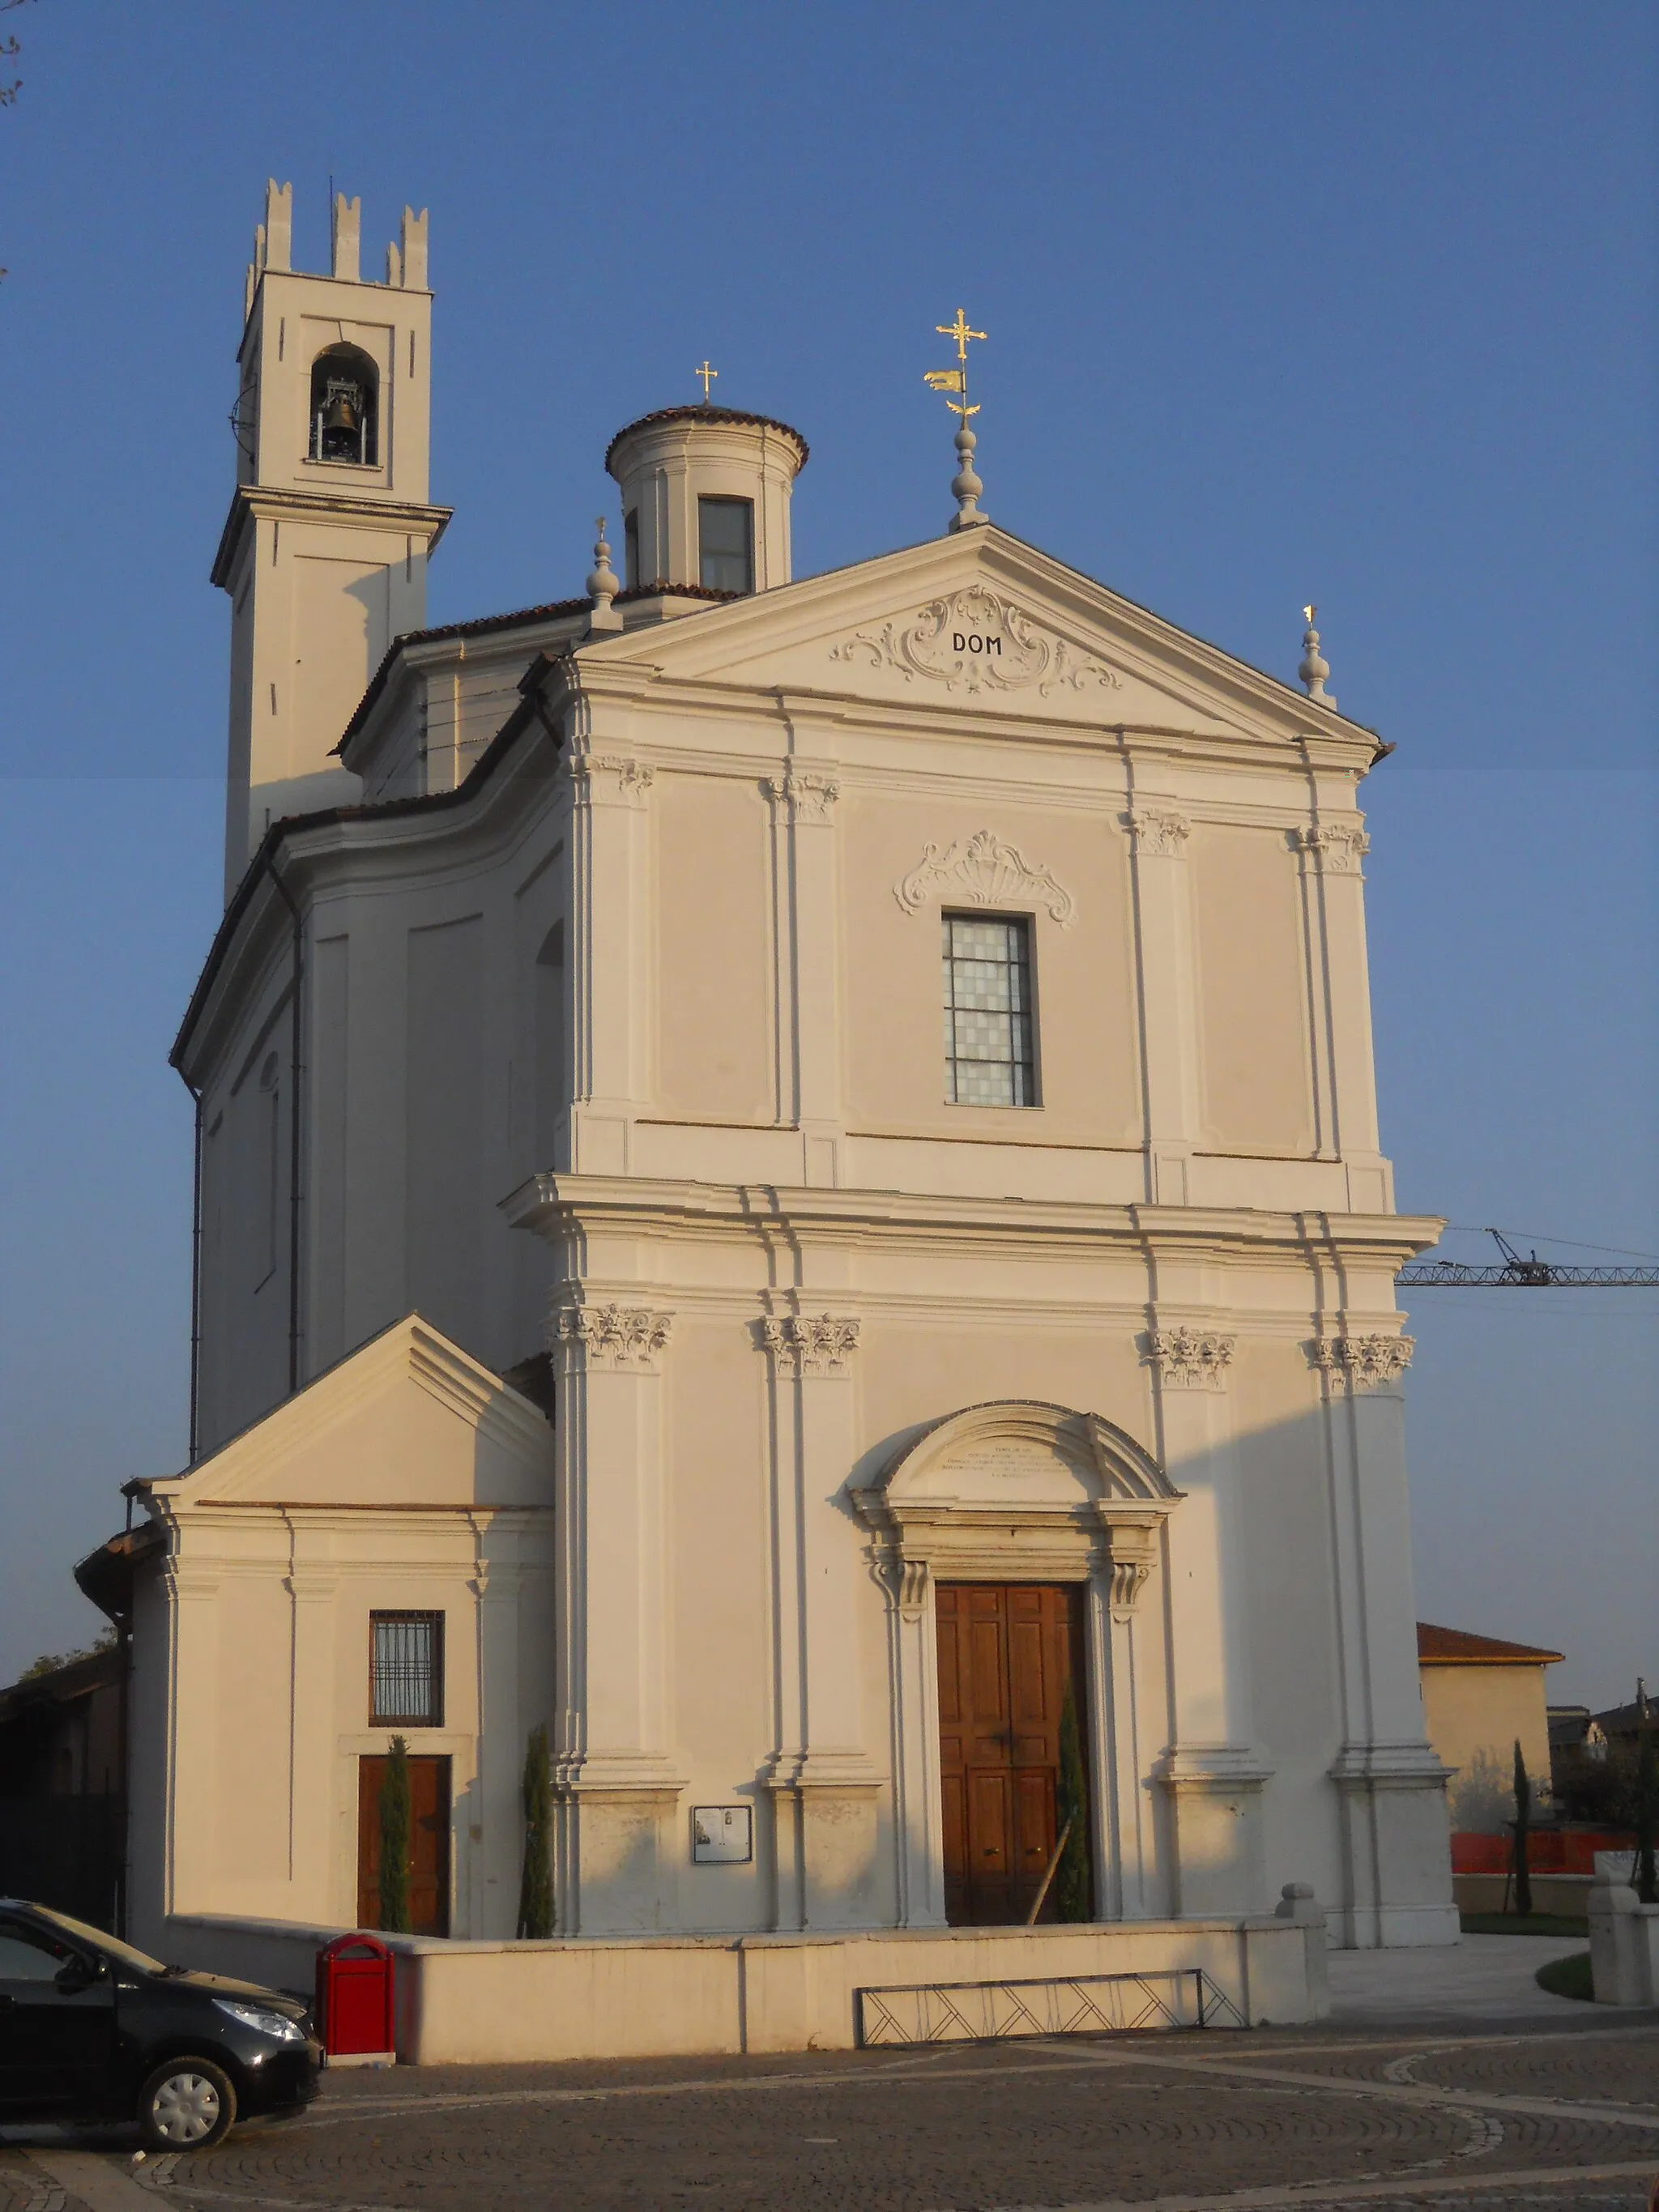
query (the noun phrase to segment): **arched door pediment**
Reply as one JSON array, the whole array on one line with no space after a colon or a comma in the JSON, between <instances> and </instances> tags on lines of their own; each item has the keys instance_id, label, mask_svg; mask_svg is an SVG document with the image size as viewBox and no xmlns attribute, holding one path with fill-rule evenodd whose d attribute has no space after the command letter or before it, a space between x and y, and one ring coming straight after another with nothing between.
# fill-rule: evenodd
<instances>
[{"instance_id":1,"label":"arched door pediment","mask_svg":"<svg viewBox=\"0 0 1659 2212\"><path fill-rule=\"evenodd\" d=\"M920 1604L927 1576L1076 1580L1111 1565L1114 1605L1128 1605L1149 1573L1160 1525L1182 1497L1152 1455L1120 1428L1097 1414L1041 1401L1008 1401L969 1407L941 1419L907 1441L888 1461L875 1485L853 1493L860 1517L881 1536L906 1601Z\"/></svg>"}]
</instances>

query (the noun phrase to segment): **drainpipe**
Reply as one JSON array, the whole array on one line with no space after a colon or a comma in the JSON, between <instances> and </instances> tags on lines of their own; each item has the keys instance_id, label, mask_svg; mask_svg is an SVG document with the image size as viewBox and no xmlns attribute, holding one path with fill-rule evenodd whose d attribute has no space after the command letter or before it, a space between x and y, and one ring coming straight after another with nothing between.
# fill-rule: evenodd
<instances>
[{"instance_id":1,"label":"drainpipe","mask_svg":"<svg viewBox=\"0 0 1659 2212\"><path fill-rule=\"evenodd\" d=\"M276 871L273 856L267 851L264 868L292 920L293 945L290 1063L291 1107L289 1367L289 1393L292 1396L300 1388L301 1350L301 1307L300 1268L301 1220L301 1001L304 941L302 916L282 876Z\"/></svg>"}]
</instances>

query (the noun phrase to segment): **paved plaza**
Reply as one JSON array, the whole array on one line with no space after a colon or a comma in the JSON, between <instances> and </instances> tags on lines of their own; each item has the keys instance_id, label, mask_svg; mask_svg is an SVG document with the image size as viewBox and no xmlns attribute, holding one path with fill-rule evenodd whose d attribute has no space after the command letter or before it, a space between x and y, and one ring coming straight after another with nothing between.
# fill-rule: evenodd
<instances>
[{"instance_id":1,"label":"paved plaza","mask_svg":"<svg viewBox=\"0 0 1659 2212\"><path fill-rule=\"evenodd\" d=\"M1640 2212L1659 2165L1659 2018L1548 1997L1530 1979L1538 1960L1576 1947L1502 1937L1468 1940L1455 1953L1334 1957L1337 2015L1325 2027L744 2058L332 2073L318 2105L299 2121L249 2124L213 2153L133 2162L130 2135L0 2130L0 2212L157 2212L158 2204L267 2212L348 2212L432 2207L434 2212L615 2212L615 2208L890 2208L901 2212L988 2212L990 2208L1204 2212L1204 2209L1361 2205L1371 2211Z\"/></svg>"}]
</instances>

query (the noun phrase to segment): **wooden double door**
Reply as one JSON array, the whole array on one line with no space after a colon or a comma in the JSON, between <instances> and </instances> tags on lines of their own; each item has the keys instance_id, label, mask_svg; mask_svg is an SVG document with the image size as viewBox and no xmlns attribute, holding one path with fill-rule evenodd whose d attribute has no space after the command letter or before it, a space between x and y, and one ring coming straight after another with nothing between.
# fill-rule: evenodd
<instances>
[{"instance_id":1,"label":"wooden double door","mask_svg":"<svg viewBox=\"0 0 1659 2212\"><path fill-rule=\"evenodd\" d=\"M935 1588L946 1916L951 1925L1008 1925L1024 1923L1055 1846L1061 1705L1068 1686L1075 1700L1080 1743L1087 1743L1083 1585L939 1583ZM1054 1918L1053 1886L1039 1917Z\"/></svg>"},{"instance_id":2,"label":"wooden double door","mask_svg":"<svg viewBox=\"0 0 1659 2212\"><path fill-rule=\"evenodd\" d=\"M446 1937L449 1934L451 1798L450 1761L447 1756L410 1755L408 1759L411 1805L410 1885L410 1933ZM380 1793L388 1762L386 1757L364 1755L359 1759L358 1927L372 1929L380 1925Z\"/></svg>"}]
</instances>

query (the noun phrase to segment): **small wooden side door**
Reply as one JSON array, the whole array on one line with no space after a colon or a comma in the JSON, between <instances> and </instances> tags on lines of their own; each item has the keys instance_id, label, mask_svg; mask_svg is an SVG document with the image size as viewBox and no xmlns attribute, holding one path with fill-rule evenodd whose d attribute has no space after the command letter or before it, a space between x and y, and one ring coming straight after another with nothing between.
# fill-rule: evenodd
<instances>
[{"instance_id":1,"label":"small wooden side door","mask_svg":"<svg viewBox=\"0 0 1659 2212\"><path fill-rule=\"evenodd\" d=\"M410 1933L442 1936L449 1934L451 1795L449 1757L412 1755L408 1759L411 1798ZM368 1929L379 1927L380 1796L388 1761L385 1756L362 1756L359 1761L359 1829L357 1925Z\"/></svg>"},{"instance_id":2,"label":"small wooden side door","mask_svg":"<svg viewBox=\"0 0 1659 2212\"><path fill-rule=\"evenodd\" d=\"M951 1925L1012 1925L1023 1922L1041 1881L1055 1840L1060 1712L1066 1685L1071 1684L1085 1743L1082 1589L1070 1585L940 1583L935 1589L946 1916ZM1054 1917L1052 1891L1041 1917Z\"/></svg>"}]
</instances>

